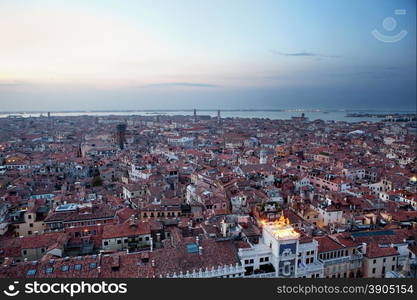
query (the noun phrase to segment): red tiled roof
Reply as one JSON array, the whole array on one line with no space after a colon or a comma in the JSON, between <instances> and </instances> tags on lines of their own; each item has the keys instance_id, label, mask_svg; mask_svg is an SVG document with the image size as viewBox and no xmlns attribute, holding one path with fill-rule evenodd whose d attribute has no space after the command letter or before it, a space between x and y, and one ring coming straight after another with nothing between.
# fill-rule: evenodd
<instances>
[{"instance_id":1,"label":"red tiled roof","mask_svg":"<svg viewBox=\"0 0 417 300\"><path fill-rule=\"evenodd\" d=\"M374 243L369 243L366 248L366 252L365 256L369 258L373 258L389 256L399 255L398 251L395 248L391 247L380 247L378 244Z\"/></svg>"},{"instance_id":2,"label":"red tiled roof","mask_svg":"<svg viewBox=\"0 0 417 300\"><path fill-rule=\"evenodd\" d=\"M343 249L344 247L340 244L338 243L334 240L327 236L322 236L324 237L315 237L314 239L318 241L319 245L318 250L319 253L324 252L335 251L333 250Z\"/></svg>"},{"instance_id":3,"label":"red tiled roof","mask_svg":"<svg viewBox=\"0 0 417 300\"><path fill-rule=\"evenodd\" d=\"M107 239L119 237L133 236L149 234L150 234L151 231L149 222L128 222L121 224L107 225L103 227L103 232L102 237L103 239Z\"/></svg>"}]
</instances>

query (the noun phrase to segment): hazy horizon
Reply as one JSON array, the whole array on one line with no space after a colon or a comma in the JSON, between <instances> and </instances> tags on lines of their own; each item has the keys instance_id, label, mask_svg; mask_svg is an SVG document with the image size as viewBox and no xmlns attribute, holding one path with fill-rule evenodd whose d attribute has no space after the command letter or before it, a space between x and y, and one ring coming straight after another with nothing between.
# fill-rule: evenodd
<instances>
[{"instance_id":1,"label":"hazy horizon","mask_svg":"<svg viewBox=\"0 0 417 300\"><path fill-rule=\"evenodd\" d=\"M251 1L247 0L211 1L196 0L90 1L33 1L5 0L0 3L0 41L1 45L0 66L0 111L142 110L219 109L330 109L414 111L416 107L416 3L412 0L357 0L337 2L330 0L313 1L287 0L277 1L273 0ZM395 36L403 30L408 32L399 42L383 42L371 34L374 29L387 36ZM403 14L395 14L397 9L405 10Z\"/></svg>"}]
</instances>

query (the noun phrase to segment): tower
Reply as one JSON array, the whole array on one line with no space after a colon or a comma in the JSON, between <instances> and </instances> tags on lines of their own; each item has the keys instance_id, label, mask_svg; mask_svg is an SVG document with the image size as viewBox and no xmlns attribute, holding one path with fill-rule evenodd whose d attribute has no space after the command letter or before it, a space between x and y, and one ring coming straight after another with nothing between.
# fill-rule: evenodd
<instances>
[{"instance_id":1,"label":"tower","mask_svg":"<svg viewBox=\"0 0 417 300\"><path fill-rule=\"evenodd\" d=\"M220 110L218 110L217 115L217 123L220 124L221 122L221 114Z\"/></svg>"},{"instance_id":2,"label":"tower","mask_svg":"<svg viewBox=\"0 0 417 300\"><path fill-rule=\"evenodd\" d=\"M197 113L195 107L194 109L194 121L196 124L197 120Z\"/></svg>"},{"instance_id":3,"label":"tower","mask_svg":"<svg viewBox=\"0 0 417 300\"><path fill-rule=\"evenodd\" d=\"M275 268L276 276L281 278L296 277L297 271L297 254L299 251L299 242L300 234L294 230L294 229L290 224L288 219L282 214L280 218L274 222L267 223L263 224L263 243L268 246L269 246L272 251L272 258L271 262Z\"/></svg>"},{"instance_id":4,"label":"tower","mask_svg":"<svg viewBox=\"0 0 417 300\"><path fill-rule=\"evenodd\" d=\"M126 124L118 124L117 127L116 140L119 146L120 150L123 150L124 148L125 140Z\"/></svg>"},{"instance_id":5,"label":"tower","mask_svg":"<svg viewBox=\"0 0 417 300\"><path fill-rule=\"evenodd\" d=\"M267 162L267 155L265 150L261 150L260 153L260 159L259 163L262 164L266 164Z\"/></svg>"}]
</instances>

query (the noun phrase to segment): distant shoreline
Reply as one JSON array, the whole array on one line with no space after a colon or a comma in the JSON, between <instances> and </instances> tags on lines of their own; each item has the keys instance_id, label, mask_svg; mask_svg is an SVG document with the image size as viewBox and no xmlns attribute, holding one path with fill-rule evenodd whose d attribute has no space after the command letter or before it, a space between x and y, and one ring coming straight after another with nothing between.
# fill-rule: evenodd
<instances>
[{"instance_id":1,"label":"distant shoreline","mask_svg":"<svg viewBox=\"0 0 417 300\"><path fill-rule=\"evenodd\" d=\"M202 111L211 112L220 110L222 112L238 112L242 111L247 112L310 112L365 112L369 113L376 112L391 114L398 113L406 113L415 114L417 110L386 110L364 109L200 109L196 108L197 112ZM138 112L185 112L183 111L192 112L195 110L193 109L143 109L121 110L113 109L115 110L28 110L6 111L1 111L0 109L0 114L17 114L40 113L90 113L88 112L97 113L108 113L115 112L119 113Z\"/></svg>"}]
</instances>

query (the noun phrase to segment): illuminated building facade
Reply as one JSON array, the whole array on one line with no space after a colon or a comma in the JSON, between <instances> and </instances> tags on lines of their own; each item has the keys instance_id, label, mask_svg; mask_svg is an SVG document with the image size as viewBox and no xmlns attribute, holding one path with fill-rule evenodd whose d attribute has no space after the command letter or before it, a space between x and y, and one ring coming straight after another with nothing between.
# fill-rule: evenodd
<instances>
[{"instance_id":1,"label":"illuminated building facade","mask_svg":"<svg viewBox=\"0 0 417 300\"><path fill-rule=\"evenodd\" d=\"M288 219L281 215L280 219L274 222L262 222L262 238L259 244L250 244L250 247L243 249L239 249L239 254L242 264L245 268L247 277L262 277L293 278L303 277L310 278L323 278L323 263L317 259L318 247L318 242L312 239L305 238L290 225Z\"/></svg>"},{"instance_id":2,"label":"illuminated building facade","mask_svg":"<svg viewBox=\"0 0 417 300\"><path fill-rule=\"evenodd\" d=\"M281 217L277 222L271 223L266 223L263 227L263 243L271 249L272 253L272 263L275 269L276 277L294 277L297 272L297 265L296 261L297 257L300 234L296 232L282 214Z\"/></svg>"}]
</instances>

